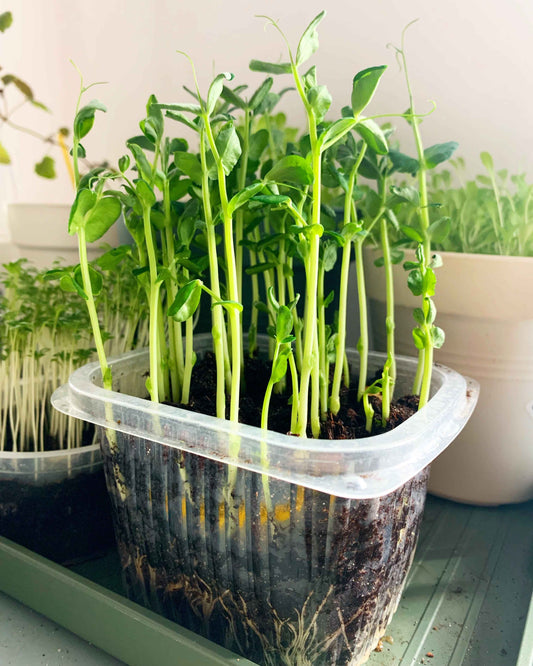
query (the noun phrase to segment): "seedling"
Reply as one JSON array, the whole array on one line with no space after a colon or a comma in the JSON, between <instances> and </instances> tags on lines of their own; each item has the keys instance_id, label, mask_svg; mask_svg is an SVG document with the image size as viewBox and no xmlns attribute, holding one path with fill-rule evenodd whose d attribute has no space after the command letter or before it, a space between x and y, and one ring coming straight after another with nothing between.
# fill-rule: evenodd
<instances>
[{"instance_id":1,"label":"seedling","mask_svg":"<svg viewBox=\"0 0 533 666\"><path fill-rule=\"evenodd\" d=\"M402 255L390 242L390 228L398 228L396 213L402 206L417 211L417 224L402 226L403 232L418 239L417 261L410 268L409 285L423 300L416 312L415 344L420 351L420 368L416 386L422 405L428 400L433 348L442 343L443 333L434 323L436 313L433 301L437 260L431 253L430 241L439 239L446 224L429 222L426 171L452 154L455 144L442 144L423 150L407 72L410 106L408 112L394 115L407 119L413 128L419 159L410 158L388 147L392 130L375 122L384 115L364 115L385 72L385 66L368 67L353 76L349 106L336 121L325 119L332 100L326 87L318 83L316 68L307 64L318 48L317 28L324 15L323 11L310 22L293 52L277 22L266 19L286 44L287 60L279 64L253 60L250 68L268 76L250 96L245 86L232 87L233 74L217 74L203 97L191 62L195 83L191 101L164 103L150 96L140 134L128 141L129 155L119 160L119 172L100 171L80 180L76 165L81 143L103 105L96 100L77 108L74 130L74 159L78 191L69 226L80 237L80 265L75 282L88 307L106 388L112 383L94 303L103 281L85 260L85 240L98 238L122 212L136 247L129 257L137 264L132 270L149 306L150 372L146 386L152 401L188 402L195 356L193 318L206 297L211 301L211 328L216 368L216 415L238 421L245 354L256 355L260 317L270 335L268 352L272 365L261 416L262 426L267 429L271 395L290 386L292 410L291 433L319 437L324 419L340 411L342 387L349 384L346 350L349 267L355 249L361 331L358 397L364 404L369 429L371 425L369 394L381 393L383 427L387 422L395 384L393 265ZM367 385L368 330L362 246L371 235L380 237L387 280L387 358L379 379ZM308 120L305 133L299 137L275 108L285 93L298 95ZM191 148L183 138L167 136L167 119L194 130L197 145ZM391 175L409 169L417 174L418 188L392 186ZM341 256L338 287L326 294L326 279ZM294 275L302 266L306 283L299 303ZM249 314L243 305L244 295L251 288L253 305ZM277 79L286 74L291 83L275 93ZM250 323L247 353L243 320L246 314ZM359 183L359 175L375 182L375 188ZM405 68L403 41L398 53ZM331 207L340 201L341 214Z\"/></svg>"}]
</instances>

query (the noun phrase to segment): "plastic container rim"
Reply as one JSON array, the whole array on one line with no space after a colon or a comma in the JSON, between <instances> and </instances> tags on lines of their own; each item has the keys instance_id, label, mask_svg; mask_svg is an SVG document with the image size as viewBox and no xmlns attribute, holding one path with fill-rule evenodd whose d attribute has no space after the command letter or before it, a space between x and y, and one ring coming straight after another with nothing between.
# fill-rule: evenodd
<instances>
[{"instance_id":1,"label":"plastic container rim","mask_svg":"<svg viewBox=\"0 0 533 666\"><path fill-rule=\"evenodd\" d=\"M51 459L56 457L73 456L88 453L99 452L99 444L98 443L67 449L60 449L44 451L38 451L34 452L30 451L23 451L19 452L9 451L0 451L0 460L13 458L18 460L37 458Z\"/></svg>"},{"instance_id":2,"label":"plastic container rim","mask_svg":"<svg viewBox=\"0 0 533 666\"><path fill-rule=\"evenodd\" d=\"M78 418L125 433L130 433L130 429L115 422L101 419L80 408L78 403L86 399L129 408L153 415L164 416L178 422L194 421L195 425L214 431L243 436L256 441L264 441L266 436L270 442L281 448L297 451L319 453L361 453L405 447L412 434L419 432L421 428L428 430L444 408L453 409L459 400L463 401L467 391L475 402L479 388L478 383L441 364L434 364L433 382L440 380L441 385L430 399L427 405L393 430L366 438L333 440L325 439L300 438L271 431L263 431L257 427L230 421L169 405L154 403L145 398L141 398L105 389L97 385L94 380L101 377L99 362L92 362L74 371L71 375L68 383L54 392L52 402L55 408ZM126 353L109 361L110 368L118 362L125 363L131 359L148 357L148 349L142 349ZM398 368L406 364L416 364L417 360L411 357L396 355ZM386 355L378 352L370 352L369 358L386 360ZM76 406L66 410L65 400L70 400L76 395ZM183 448L169 440L166 445Z\"/></svg>"}]
</instances>

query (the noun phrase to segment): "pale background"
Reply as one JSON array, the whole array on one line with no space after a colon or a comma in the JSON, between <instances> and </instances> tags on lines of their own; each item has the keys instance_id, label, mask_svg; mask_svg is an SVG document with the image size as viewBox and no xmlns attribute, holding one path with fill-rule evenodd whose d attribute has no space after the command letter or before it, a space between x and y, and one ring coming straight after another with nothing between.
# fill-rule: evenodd
<instances>
[{"instance_id":1,"label":"pale background","mask_svg":"<svg viewBox=\"0 0 533 666\"><path fill-rule=\"evenodd\" d=\"M12 27L0 37L0 62L4 72L14 72L33 86L36 97L53 109L53 117L33 108L17 116L44 133L72 122L79 81L69 59L74 60L84 74L85 82L104 81L109 82L90 91L85 100L97 97L108 106L108 114L97 114L94 131L84 142L90 159L115 161L124 151L124 140L139 132L138 125L150 92L166 103L189 100L181 85L192 83L188 62L176 53L177 48L188 52L195 61L203 91L214 73L231 70L236 76L235 83L246 82L255 87L265 76L247 71L250 58L274 61L287 58L279 35L255 14L267 14L277 19L295 48L300 34L312 18L325 7L328 14L319 27L320 49L312 60L317 64L319 83L327 85L335 101L327 117L333 120L349 99L353 74L366 67L384 64L389 66L369 112L401 112L408 106L403 76L387 43L399 44L403 27L415 18L420 20L408 31L407 50L418 112L430 109L429 99L437 101L437 111L422 124L425 145L455 139L472 172L481 171L478 155L483 150L491 151L498 167L533 174L533 98L531 82L533 27L533 0L383 0L363 1L287 0L196 0L189 2L174 0L13 0L1 4L0 11L11 10L15 18ZM4 128L0 138L13 155L14 165L0 168L0 197L2 201L67 202L72 198L72 189L58 151L53 151L60 171L57 181L44 181L33 174L33 165L44 153L42 144ZM283 106L293 123L301 123L303 119L295 94L286 97ZM404 151L413 153L407 129L398 127ZM277 89L291 84L287 75L274 82ZM7 233L0 219L0 235Z\"/></svg>"}]
</instances>

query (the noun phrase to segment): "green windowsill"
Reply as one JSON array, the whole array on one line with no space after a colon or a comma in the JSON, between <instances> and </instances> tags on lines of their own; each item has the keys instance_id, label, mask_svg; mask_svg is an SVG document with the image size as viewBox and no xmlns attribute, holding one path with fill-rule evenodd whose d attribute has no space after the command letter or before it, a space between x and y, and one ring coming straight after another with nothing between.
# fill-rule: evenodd
<instances>
[{"instance_id":1,"label":"green windowsill","mask_svg":"<svg viewBox=\"0 0 533 666\"><path fill-rule=\"evenodd\" d=\"M472 507L429 497L417 552L400 605L383 642L382 651L373 653L368 663L372 666L404 666L421 663L446 666L533 666L533 529L533 503L493 508ZM129 666L254 666L251 662L230 652L127 600L120 593L120 565L114 553L69 569L54 564L6 540L0 539L0 590L46 616Z\"/></svg>"}]
</instances>

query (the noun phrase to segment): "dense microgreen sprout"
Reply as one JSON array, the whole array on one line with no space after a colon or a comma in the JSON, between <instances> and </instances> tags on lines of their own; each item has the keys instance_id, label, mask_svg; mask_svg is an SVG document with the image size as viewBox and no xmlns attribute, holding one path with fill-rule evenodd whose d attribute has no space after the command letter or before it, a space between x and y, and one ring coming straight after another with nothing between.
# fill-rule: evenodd
<instances>
[{"instance_id":1,"label":"dense microgreen sprout","mask_svg":"<svg viewBox=\"0 0 533 666\"><path fill-rule=\"evenodd\" d=\"M70 268L57 266L50 270L38 270L23 259L4 265L0 278L3 294L0 300L0 343L1 347L0 366L1 385L0 398L0 450L18 452L68 449L80 446L83 440L83 422L66 416L51 408L50 397L57 387L67 382L72 371L93 358L94 350L87 307L79 297L76 281L81 278L75 267ZM135 283L126 262L121 263L122 269L116 271L116 256L129 254L128 246L107 251L97 261L102 269L106 285L96 303L99 318L102 324L104 344L107 353L114 356L147 343L144 321L146 309L144 299L135 298ZM127 305L122 298L123 289L132 296ZM64 290L58 290L54 282L57 278L61 280Z\"/></svg>"},{"instance_id":2,"label":"dense microgreen sprout","mask_svg":"<svg viewBox=\"0 0 533 666\"><path fill-rule=\"evenodd\" d=\"M371 396L381 396L382 426L387 424L395 383L393 264L403 259L394 234L405 233L420 240L416 264L410 268L409 284L423 299L416 311L415 343L420 349L420 399L424 405L429 387L432 349L442 343L442 333L435 325L434 289L437 260L430 252L430 240L437 241L450 224L428 220L426 171L450 156L456 144L440 144L423 151L410 88L410 110L387 115L408 120L414 131L419 157L411 158L390 147L394 128L376 122L388 114L366 115L387 68L382 65L363 69L352 78L347 105L338 119L326 119L333 100L309 61L318 49L318 27L325 13L321 12L311 21L293 50L275 20L264 17L286 46L285 62L251 61L250 68L267 76L254 90L233 82L232 73L217 74L203 95L190 57L195 83L182 102L161 102L150 95L140 127L141 133L127 141L128 154L119 160L119 172L98 171L80 180L69 229L80 236L80 263L70 280L89 307L105 283L98 267L88 267L83 250L85 240L97 238L121 212L134 243L128 253L112 255L115 262L127 261L139 296L144 297L149 312L150 370L146 388L153 402L164 400L185 404L189 402L192 370L195 364L194 319L208 301L216 371L216 415L237 422L241 393L246 390L243 373L246 355L267 354L271 363L260 423L267 430L273 394L285 395L291 406L290 432L299 436L320 436L323 422L341 409L342 395L351 382L346 352L347 312L353 299L359 303L360 321L358 398L364 406L369 433L375 422ZM369 342L362 248L369 238L377 239L382 248L387 287L387 357L379 377L367 382ZM94 101L76 110L74 160L81 140L91 128L102 103ZM298 133L279 108L285 95L296 95L304 109L307 127ZM392 180L395 174L418 173L416 188ZM193 131L192 142L166 133L182 125ZM103 345L96 344L106 384L111 380ZM350 269L355 256L358 294L350 294ZM266 343L259 345L259 332L267 333ZM410 222L410 208L417 214L416 223ZM325 287L336 273L334 289ZM236 480L230 468L228 488ZM239 446L238 438L233 438L231 451ZM90 314L93 329L99 321Z\"/></svg>"},{"instance_id":3,"label":"dense microgreen sprout","mask_svg":"<svg viewBox=\"0 0 533 666\"><path fill-rule=\"evenodd\" d=\"M442 220L449 220L448 232L434 238L434 243L437 250L468 253L516 256L533 256L533 184L529 182L525 174L510 175L507 169L496 169L491 155L484 151L480 156L484 171L474 177L468 178L464 159L460 157L450 160L451 167L441 171L432 173L428 180L428 196L433 205L430 211L431 222L443 224ZM405 211L405 225L411 225L410 211Z\"/></svg>"}]
</instances>

